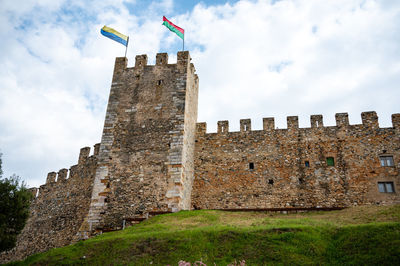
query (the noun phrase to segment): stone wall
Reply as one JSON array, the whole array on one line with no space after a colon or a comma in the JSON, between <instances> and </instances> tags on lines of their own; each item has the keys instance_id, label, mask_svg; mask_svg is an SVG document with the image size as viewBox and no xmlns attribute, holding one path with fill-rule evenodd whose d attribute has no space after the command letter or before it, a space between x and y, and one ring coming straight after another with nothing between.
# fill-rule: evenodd
<instances>
[{"instance_id":1,"label":"stone wall","mask_svg":"<svg viewBox=\"0 0 400 266\"><path fill-rule=\"evenodd\" d=\"M229 121L219 121L217 133L206 133L206 123L197 123L197 131L195 153L195 179L192 197L193 208L206 209L269 208L294 207L335 207L365 204L377 204L400 203L400 176L398 170L400 166L400 132L399 113L392 116L393 128L379 128L376 112L364 112L362 116L362 125L349 125L347 113L336 114L337 126L324 127L321 115L311 116L311 128L298 128L298 117L287 117L288 129L275 129L273 118L264 118L263 130L252 131L249 118L240 121L240 132L229 132ZM382 193L378 191L378 185L381 181L394 183L396 193ZM391 167L380 166L380 158L383 154L393 156L395 165ZM327 165L327 157L333 157L334 166Z\"/></svg>"},{"instance_id":2,"label":"stone wall","mask_svg":"<svg viewBox=\"0 0 400 266\"><path fill-rule=\"evenodd\" d=\"M95 144L94 156L89 156L90 147L81 148L78 164L73 166L69 169L61 169L58 173L54 172L49 173L45 184L38 189L33 187L31 190L34 195L30 209L30 216L25 227L17 239L17 247L8 252L0 255L0 262L5 262L13 260L20 260L32 254L45 251L51 248L64 246L71 243L78 231L88 211L93 183L95 170L97 166L97 157L99 144Z\"/></svg>"},{"instance_id":3,"label":"stone wall","mask_svg":"<svg viewBox=\"0 0 400 266\"><path fill-rule=\"evenodd\" d=\"M136 56L134 68L127 68L127 58L116 58L113 78L100 149L99 164L96 175L89 214L81 229L81 238L87 238L92 231L121 228L124 221L145 216L151 211L174 211L190 208L190 191L193 178L193 160L195 125L197 118L197 102L198 80L195 70L188 52L178 52L176 64L168 64L168 54L157 54L155 65L147 65L147 55Z\"/></svg>"},{"instance_id":4,"label":"stone wall","mask_svg":"<svg viewBox=\"0 0 400 266\"><path fill-rule=\"evenodd\" d=\"M35 196L32 203L30 219L18 239L17 247L11 251L0 255L0 262L21 259L31 254L62 246L107 230L121 229L127 222L147 218L149 214L192 209L249 209L309 207L341 207L363 204L381 204L400 203L400 173L400 114L392 115L393 128L379 128L376 112L362 112L362 125L349 125L347 113L336 114L336 126L324 127L322 115L311 115L311 128L299 128L297 117L287 117L288 129L275 129L274 118L263 118L263 130L251 130L251 119L240 120L240 132L229 132L229 121L218 121L218 133L206 133L206 123L196 123L199 80L188 52L177 52L177 64L168 64L168 54L157 53L155 65L147 65L147 55L136 56L134 67L127 68L127 58L116 58L101 143L95 145L94 155L89 157L90 148L81 149L78 164L70 168L69 175L67 169L49 173L46 183L38 189L30 189ZM378 192L378 182L392 182L395 193ZM380 156L391 156L394 166L381 166Z\"/></svg>"}]
</instances>

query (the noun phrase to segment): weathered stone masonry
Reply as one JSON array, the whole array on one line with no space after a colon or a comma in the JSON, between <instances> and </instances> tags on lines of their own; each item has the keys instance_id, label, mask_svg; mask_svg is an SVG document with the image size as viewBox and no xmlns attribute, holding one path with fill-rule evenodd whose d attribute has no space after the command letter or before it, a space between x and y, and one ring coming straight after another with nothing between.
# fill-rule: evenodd
<instances>
[{"instance_id":1,"label":"weathered stone masonry","mask_svg":"<svg viewBox=\"0 0 400 266\"><path fill-rule=\"evenodd\" d=\"M32 254L45 251L51 248L69 245L76 235L88 211L90 202L90 198L93 185L94 175L97 165L97 158L100 144L96 144L94 148L94 154L89 157L90 147L81 148L78 164L73 166L69 169L61 169L58 173L52 172L48 174L46 184L42 185L39 189L35 188L30 189L35 197L31 203L30 216L25 227L17 239L17 246L9 252L0 254L0 261L4 262L12 260L20 260Z\"/></svg>"},{"instance_id":2,"label":"weathered stone masonry","mask_svg":"<svg viewBox=\"0 0 400 266\"><path fill-rule=\"evenodd\" d=\"M263 130L251 131L250 119L240 120L240 132L229 132L228 121L219 121L217 133L206 133L206 123L197 124L197 132L195 154L195 180L192 196L193 208L210 209L312 207L341 207L364 204L382 204L399 203L400 177L399 173L400 143L399 139L400 123L400 114L392 115L393 128L379 128L376 112L363 112L362 117L362 125L349 125L347 113L336 114L336 126L324 127L321 115L311 115L311 128L298 128L298 117L287 117L288 129L275 129L273 118L264 118ZM378 182L393 182L395 193L383 193L378 191ZM389 167L380 165L380 156L392 156L396 165ZM333 158L334 166L327 165L327 157Z\"/></svg>"},{"instance_id":3,"label":"weathered stone masonry","mask_svg":"<svg viewBox=\"0 0 400 266\"><path fill-rule=\"evenodd\" d=\"M102 230L106 228L122 228L124 221L137 217L146 217L149 211L157 212L176 211L182 209L190 209L190 199L194 170L193 160L195 132L195 125L197 118L197 107L198 79L195 70L188 52L178 52L177 64L168 64L168 54L158 54L156 58L156 65L152 66L147 65L147 55L136 56L135 67L127 69L127 58L117 58L116 62L99 155L99 167L97 168L90 209L88 216L81 228L81 237L87 237L94 229Z\"/></svg>"},{"instance_id":4,"label":"weathered stone masonry","mask_svg":"<svg viewBox=\"0 0 400 266\"><path fill-rule=\"evenodd\" d=\"M94 156L89 156L89 148L81 148L78 164L68 169L62 169L57 173L49 173L46 184L37 189L31 189L35 197L31 206L31 215L23 231L18 238L17 247L11 251L0 255L1 262L25 258L31 254L66 245L105 231L120 229L131 221L143 219L155 213L194 209L245 209L343 207L362 204L387 204L400 203L400 118L400 114L391 115L393 127L379 129L378 118L375 112L363 112L361 125L349 125L347 113L336 114L336 126L324 127L322 115L311 115L311 128L298 128L298 117L287 117L288 129L275 129L274 118L263 118L263 130L251 130L251 119L240 120L240 132L229 132L229 121L218 121L218 133L206 133L206 123L196 123L199 80L188 52L178 52L176 64L168 64L168 54L162 53L156 55L156 65L147 65L147 55L136 56L134 68L127 68L127 58L116 58L101 143L95 145Z\"/></svg>"}]
</instances>

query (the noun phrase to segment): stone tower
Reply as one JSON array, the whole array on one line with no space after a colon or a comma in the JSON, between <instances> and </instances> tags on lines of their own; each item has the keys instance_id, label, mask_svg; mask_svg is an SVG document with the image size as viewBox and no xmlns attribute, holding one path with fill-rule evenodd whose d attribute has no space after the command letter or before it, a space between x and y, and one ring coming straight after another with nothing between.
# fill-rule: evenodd
<instances>
[{"instance_id":1,"label":"stone tower","mask_svg":"<svg viewBox=\"0 0 400 266\"><path fill-rule=\"evenodd\" d=\"M191 192L194 175L194 148L197 114L198 90L198 79L188 51L178 52L176 64L168 64L168 53L157 53L155 65L147 65L147 55L136 56L134 68L127 68L127 58L116 58L111 88L103 131L89 212L81 227L79 237L85 237L96 229L115 228L121 227L123 222L134 217L145 216L150 212L178 211L184 209L190 209Z\"/></svg>"}]
</instances>

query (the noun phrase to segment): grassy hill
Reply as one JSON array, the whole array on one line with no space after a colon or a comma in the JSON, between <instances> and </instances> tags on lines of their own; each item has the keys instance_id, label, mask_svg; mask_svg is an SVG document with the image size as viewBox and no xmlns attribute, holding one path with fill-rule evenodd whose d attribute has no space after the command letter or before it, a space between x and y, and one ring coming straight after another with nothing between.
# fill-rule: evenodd
<instances>
[{"instance_id":1,"label":"grassy hill","mask_svg":"<svg viewBox=\"0 0 400 266\"><path fill-rule=\"evenodd\" d=\"M282 214L251 212L193 211L184 211L177 213L157 216L122 231L106 233L100 236L69 246L51 250L45 253L35 255L15 265L60 265L64 264L95 265L177 265L180 260L193 263L200 260L207 265L226 265L245 260L246 265L308 265L312 264L345 265L400 265L400 205L383 207L371 206L355 207L339 211L303 213L299 214Z\"/></svg>"}]
</instances>

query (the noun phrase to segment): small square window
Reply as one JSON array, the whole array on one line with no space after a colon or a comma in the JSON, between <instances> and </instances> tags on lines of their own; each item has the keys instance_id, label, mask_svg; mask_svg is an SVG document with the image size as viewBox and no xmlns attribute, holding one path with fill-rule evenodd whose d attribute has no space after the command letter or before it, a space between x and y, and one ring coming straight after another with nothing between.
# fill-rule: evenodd
<instances>
[{"instance_id":1,"label":"small square window","mask_svg":"<svg viewBox=\"0 0 400 266\"><path fill-rule=\"evenodd\" d=\"M305 167L310 167L310 165L309 161L305 161Z\"/></svg>"},{"instance_id":2,"label":"small square window","mask_svg":"<svg viewBox=\"0 0 400 266\"><path fill-rule=\"evenodd\" d=\"M378 188L379 192L384 193L394 193L394 186L393 182L378 182Z\"/></svg>"},{"instance_id":3,"label":"small square window","mask_svg":"<svg viewBox=\"0 0 400 266\"><path fill-rule=\"evenodd\" d=\"M380 160L381 166L394 166L393 156L380 156Z\"/></svg>"},{"instance_id":4,"label":"small square window","mask_svg":"<svg viewBox=\"0 0 400 266\"><path fill-rule=\"evenodd\" d=\"M326 160L328 166L334 166L335 165L334 162L334 158L332 157L327 157Z\"/></svg>"},{"instance_id":5,"label":"small square window","mask_svg":"<svg viewBox=\"0 0 400 266\"><path fill-rule=\"evenodd\" d=\"M252 169L250 170L254 169L254 163L250 162L252 163L249 163L249 169Z\"/></svg>"},{"instance_id":6,"label":"small square window","mask_svg":"<svg viewBox=\"0 0 400 266\"><path fill-rule=\"evenodd\" d=\"M273 179L269 179L268 182L268 184L273 185L274 184L274 180Z\"/></svg>"}]
</instances>

